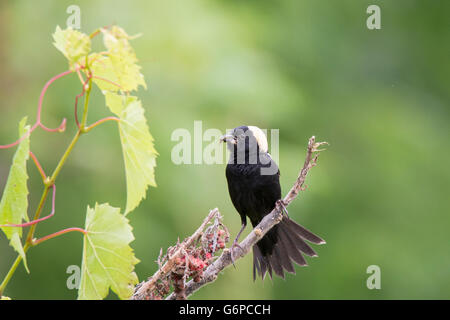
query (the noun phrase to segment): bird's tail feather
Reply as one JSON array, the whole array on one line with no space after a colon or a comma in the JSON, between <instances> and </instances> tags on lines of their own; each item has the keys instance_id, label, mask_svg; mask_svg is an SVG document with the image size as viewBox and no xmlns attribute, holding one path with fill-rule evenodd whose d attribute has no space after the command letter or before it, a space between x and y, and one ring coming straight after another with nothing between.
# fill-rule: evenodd
<instances>
[{"instance_id":1,"label":"bird's tail feather","mask_svg":"<svg viewBox=\"0 0 450 320\"><path fill-rule=\"evenodd\" d=\"M303 256L303 254L313 257L317 257L316 252L307 244L305 240L317 244L324 244L325 241L308 230L287 217L283 217L282 221L268 232L253 248L253 278L256 279L257 272L263 279L267 271L272 279L272 272L284 279L284 271L291 273L295 273L294 262L301 266L307 266L307 262Z\"/></svg>"}]
</instances>

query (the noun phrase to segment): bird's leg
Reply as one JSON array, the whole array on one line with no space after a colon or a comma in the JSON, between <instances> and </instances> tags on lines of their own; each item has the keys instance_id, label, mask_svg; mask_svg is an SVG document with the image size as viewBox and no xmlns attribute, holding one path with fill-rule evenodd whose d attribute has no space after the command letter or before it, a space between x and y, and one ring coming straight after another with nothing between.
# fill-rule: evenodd
<instances>
[{"instance_id":1,"label":"bird's leg","mask_svg":"<svg viewBox=\"0 0 450 320\"><path fill-rule=\"evenodd\" d=\"M236 268L234 264L235 259L234 258L233 251L234 253L234 248L238 248L242 251L244 251L240 245L239 245L238 241L240 237L241 233L242 233L246 226L246 221L243 221L242 226L235 239L233 242L231 249L231 260L234 267Z\"/></svg>"},{"instance_id":2,"label":"bird's leg","mask_svg":"<svg viewBox=\"0 0 450 320\"><path fill-rule=\"evenodd\" d=\"M278 199L280 200L277 200L276 205L277 209L286 215L286 216L289 220L289 217L288 212L286 208L285 203L282 199Z\"/></svg>"}]
</instances>

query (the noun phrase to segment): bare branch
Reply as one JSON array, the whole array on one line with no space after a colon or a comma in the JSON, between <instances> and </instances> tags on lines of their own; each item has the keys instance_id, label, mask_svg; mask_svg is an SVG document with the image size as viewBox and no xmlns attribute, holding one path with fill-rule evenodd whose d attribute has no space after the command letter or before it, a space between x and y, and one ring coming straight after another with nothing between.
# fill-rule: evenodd
<instances>
[{"instance_id":1,"label":"bare branch","mask_svg":"<svg viewBox=\"0 0 450 320\"><path fill-rule=\"evenodd\" d=\"M276 206L250 233L238 246L243 250L235 250L234 255L235 261L243 257L250 252L253 247L270 229L281 221L283 217L282 207ZM226 268L232 263L231 256L231 251L228 249L224 249L222 255L205 269L200 279L191 280L183 286L183 298L187 297L205 285L216 280L220 272ZM322 149L318 149L321 145L328 144L325 142L315 142L315 138L313 135L309 140L305 161L297 179L293 186L283 200L284 207L288 206L297 196L299 192L305 189L304 183L309 170L316 165L319 153ZM176 253L172 255L163 267L159 270L146 282L137 287L132 299L145 299L146 295L156 282L163 275L171 271L174 266L174 261L175 257L180 256L182 249L188 246L182 246ZM206 225L213 217L216 209L213 209L200 227L187 241L192 244L196 240L203 229ZM180 297L175 292L166 297L166 300L173 300Z\"/></svg>"}]
</instances>

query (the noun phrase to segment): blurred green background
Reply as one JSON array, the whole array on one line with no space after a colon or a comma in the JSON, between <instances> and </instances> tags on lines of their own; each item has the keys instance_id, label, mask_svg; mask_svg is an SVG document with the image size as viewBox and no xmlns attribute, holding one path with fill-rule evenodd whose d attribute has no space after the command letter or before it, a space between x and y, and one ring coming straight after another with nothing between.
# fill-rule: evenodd
<instances>
[{"instance_id":1,"label":"blurred green background","mask_svg":"<svg viewBox=\"0 0 450 320\"><path fill-rule=\"evenodd\" d=\"M133 44L149 88L139 91L158 152L156 175L158 188L150 188L146 200L129 216L136 238L132 245L140 262L135 269L141 281L156 270L156 259L160 250L191 234L211 209L218 206L234 238L239 229L240 219L229 199L223 165L175 165L171 160L171 133L179 127L193 132L194 120L203 120L203 129L216 128L223 130L245 124L280 130L280 167L283 192L291 187L303 162L308 137L313 136L331 143L307 179L308 188L289 208L290 217L326 239L327 245L315 247L320 257L308 260L310 265L283 279L251 281L251 254L239 261L236 269L227 268L216 282L204 288L191 297L201 299L450 299L450 173L449 122L450 46L449 1L248 1L0 1L0 144L16 140L18 122L25 114L34 123L39 93L46 80L67 69L66 59L53 47L51 35L57 25L66 26L68 5L77 4L81 9L81 31L89 33L98 27L116 23L132 34L143 33ZM84 227L86 206L104 202L125 207L125 179L119 136L114 123L108 123L82 138L59 177L56 216L38 226L37 237L69 227ZM28 252L29 276L20 265L4 294L17 299L74 299L78 293L66 288L66 267L81 264L82 236L72 233L44 243ZM47 171L51 172L75 132L73 117L74 96L81 91L77 76L69 76L52 85L44 101L43 122L50 127L57 127L63 117L68 118L68 128L63 135L36 130L32 135L31 147ZM4 277L16 256L2 232L0 239L0 278ZM42 192L38 173L29 162L30 217ZM89 117L90 123L108 114L101 93L94 89ZM382 30L368 30L366 9L371 3L381 6ZM0 191L4 188L14 150L0 150ZM369 290L366 286L368 265L378 265L381 269L381 290Z\"/></svg>"}]
</instances>

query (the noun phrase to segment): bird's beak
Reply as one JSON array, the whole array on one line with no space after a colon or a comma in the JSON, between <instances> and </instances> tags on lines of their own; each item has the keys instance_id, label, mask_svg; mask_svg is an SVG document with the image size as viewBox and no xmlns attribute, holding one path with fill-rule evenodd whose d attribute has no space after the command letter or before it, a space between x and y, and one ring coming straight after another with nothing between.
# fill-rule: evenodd
<instances>
[{"instance_id":1,"label":"bird's beak","mask_svg":"<svg viewBox=\"0 0 450 320\"><path fill-rule=\"evenodd\" d=\"M230 134L226 134L228 135L224 135L220 138L220 142L229 142L233 144L236 144L236 141L234 136Z\"/></svg>"}]
</instances>

